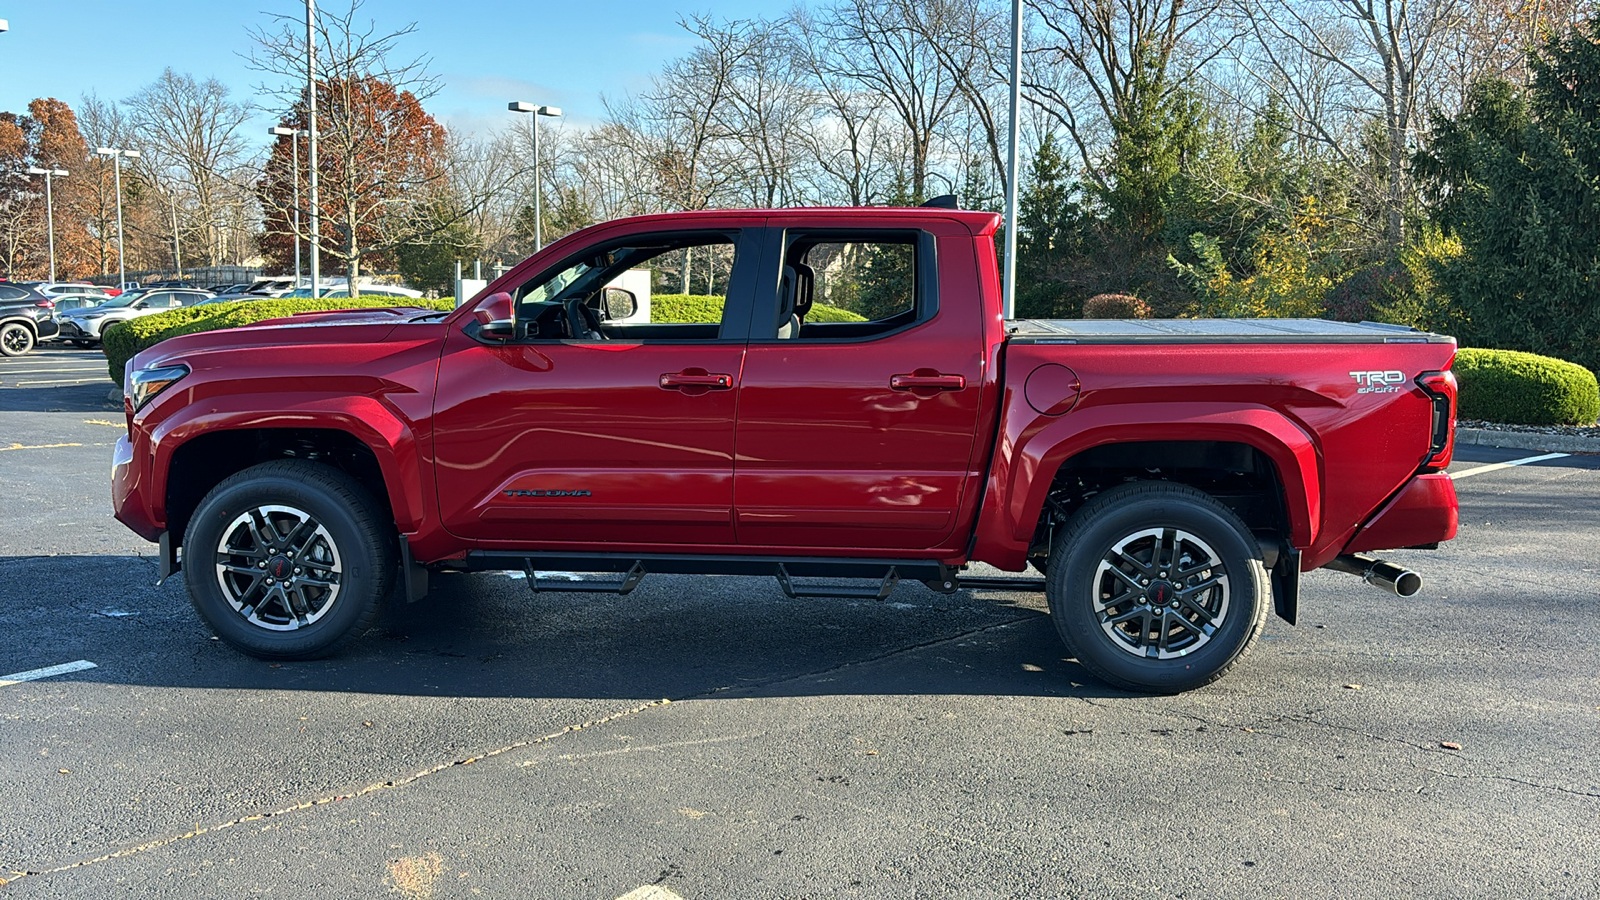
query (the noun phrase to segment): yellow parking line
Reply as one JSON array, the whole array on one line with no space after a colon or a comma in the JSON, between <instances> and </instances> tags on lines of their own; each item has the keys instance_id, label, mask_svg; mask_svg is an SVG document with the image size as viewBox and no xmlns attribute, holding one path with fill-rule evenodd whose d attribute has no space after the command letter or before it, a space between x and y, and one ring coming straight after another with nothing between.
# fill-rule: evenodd
<instances>
[{"instance_id":1,"label":"yellow parking line","mask_svg":"<svg viewBox=\"0 0 1600 900\"><path fill-rule=\"evenodd\" d=\"M10 446L0 447L0 452L15 450L50 449L72 447L80 447L84 444L78 443L64 443L45 445L23 445L19 443L15 443Z\"/></svg>"}]
</instances>

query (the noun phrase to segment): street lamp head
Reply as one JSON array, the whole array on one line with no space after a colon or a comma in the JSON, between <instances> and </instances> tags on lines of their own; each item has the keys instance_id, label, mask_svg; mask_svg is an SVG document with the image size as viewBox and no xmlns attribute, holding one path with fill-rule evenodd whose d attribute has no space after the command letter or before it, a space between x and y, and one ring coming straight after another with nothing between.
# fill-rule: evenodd
<instances>
[{"instance_id":1,"label":"street lamp head","mask_svg":"<svg viewBox=\"0 0 1600 900\"><path fill-rule=\"evenodd\" d=\"M4 19L0 19L0 32L5 32L9 30L9 25L8 20Z\"/></svg>"},{"instance_id":2,"label":"street lamp head","mask_svg":"<svg viewBox=\"0 0 1600 900\"><path fill-rule=\"evenodd\" d=\"M110 148L102 147L97 149L94 151L97 155L116 156L118 152L116 149Z\"/></svg>"},{"instance_id":3,"label":"street lamp head","mask_svg":"<svg viewBox=\"0 0 1600 900\"><path fill-rule=\"evenodd\" d=\"M532 113L543 116L558 117L562 115L561 109L557 107L543 106L520 101L508 103L508 110L515 112Z\"/></svg>"},{"instance_id":4,"label":"street lamp head","mask_svg":"<svg viewBox=\"0 0 1600 900\"><path fill-rule=\"evenodd\" d=\"M49 174L48 170L38 167L28 167L25 171L26 174L35 176Z\"/></svg>"},{"instance_id":5,"label":"street lamp head","mask_svg":"<svg viewBox=\"0 0 1600 900\"><path fill-rule=\"evenodd\" d=\"M128 158L139 158L141 154L136 150L122 150L122 155Z\"/></svg>"},{"instance_id":6,"label":"street lamp head","mask_svg":"<svg viewBox=\"0 0 1600 900\"><path fill-rule=\"evenodd\" d=\"M269 128L269 134L281 137L298 137L302 132L298 129L279 126Z\"/></svg>"}]
</instances>

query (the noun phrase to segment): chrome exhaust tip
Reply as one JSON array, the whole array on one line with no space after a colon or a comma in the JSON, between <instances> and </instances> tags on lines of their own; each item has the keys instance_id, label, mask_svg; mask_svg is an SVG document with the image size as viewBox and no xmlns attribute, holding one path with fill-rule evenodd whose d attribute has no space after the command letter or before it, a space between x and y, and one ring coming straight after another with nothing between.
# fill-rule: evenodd
<instances>
[{"instance_id":1,"label":"chrome exhaust tip","mask_svg":"<svg viewBox=\"0 0 1600 900\"><path fill-rule=\"evenodd\" d=\"M1367 583L1383 589L1401 597L1412 597L1421 590L1422 580L1419 574L1388 562L1354 554L1340 555L1327 564L1326 568L1358 576Z\"/></svg>"}]
</instances>

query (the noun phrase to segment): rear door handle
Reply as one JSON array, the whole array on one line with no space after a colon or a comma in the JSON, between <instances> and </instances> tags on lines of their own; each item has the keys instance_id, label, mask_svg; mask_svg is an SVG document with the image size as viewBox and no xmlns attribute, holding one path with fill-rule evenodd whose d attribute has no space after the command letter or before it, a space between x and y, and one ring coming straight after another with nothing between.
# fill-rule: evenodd
<instances>
[{"instance_id":1,"label":"rear door handle","mask_svg":"<svg viewBox=\"0 0 1600 900\"><path fill-rule=\"evenodd\" d=\"M965 379L963 375L931 374L898 374L891 377L890 385L892 389L905 391L916 390L960 390L965 388Z\"/></svg>"},{"instance_id":2,"label":"rear door handle","mask_svg":"<svg viewBox=\"0 0 1600 900\"><path fill-rule=\"evenodd\" d=\"M662 374L659 378L659 385L664 389L674 389L697 388L713 390L727 390L733 387L733 377L729 374L709 373L702 369L690 369L678 373Z\"/></svg>"}]
</instances>

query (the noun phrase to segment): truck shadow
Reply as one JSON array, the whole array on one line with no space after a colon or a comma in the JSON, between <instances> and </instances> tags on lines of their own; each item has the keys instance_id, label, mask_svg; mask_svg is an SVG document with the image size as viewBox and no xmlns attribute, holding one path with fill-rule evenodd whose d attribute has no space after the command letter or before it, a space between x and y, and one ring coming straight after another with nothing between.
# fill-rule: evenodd
<instances>
[{"instance_id":1,"label":"truck shadow","mask_svg":"<svg viewBox=\"0 0 1600 900\"><path fill-rule=\"evenodd\" d=\"M886 602L844 598L789 599L767 578L652 576L630 596L528 591L525 579L494 573L437 577L430 597L416 604L391 604L374 629L328 660L273 664L239 654L213 637L188 603L181 576L155 588L155 564L149 557L87 556L83 557L0 557L0 626L14 639L0 653L0 675L85 658L98 666L66 680L177 688L309 691L388 695L459 697L670 699L850 695L1128 696L1096 682L1066 655L1038 595L943 595L903 582Z\"/></svg>"},{"instance_id":2,"label":"truck shadow","mask_svg":"<svg viewBox=\"0 0 1600 900\"><path fill-rule=\"evenodd\" d=\"M6 372L0 379L0 412L121 412L122 404L107 400L109 392L116 385L108 379L91 383L60 386L15 385L16 373Z\"/></svg>"}]
</instances>

